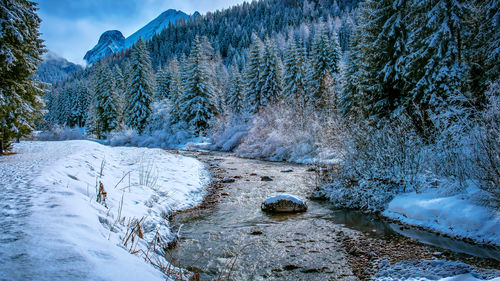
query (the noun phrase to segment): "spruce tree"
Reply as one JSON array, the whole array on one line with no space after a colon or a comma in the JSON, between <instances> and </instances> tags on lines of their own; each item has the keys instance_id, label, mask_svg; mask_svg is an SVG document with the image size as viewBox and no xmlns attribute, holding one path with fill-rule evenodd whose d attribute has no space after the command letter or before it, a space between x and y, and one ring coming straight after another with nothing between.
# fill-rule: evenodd
<instances>
[{"instance_id":1,"label":"spruce tree","mask_svg":"<svg viewBox=\"0 0 500 281\"><path fill-rule=\"evenodd\" d=\"M306 82L305 50L303 47L301 42L297 45L293 37L291 38L289 47L286 53L284 85L284 90L283 88L284 96L291 102L298 102L304 105L305 99L304 101L305 96Z\"/></svg>"},{"instance_id":2,"label":"spruce tree","mask_svg":"<svg viewBox=\"0 0 500 281\"><path fill-rule=\"evenodd\" d=\"M340 49L337 38L330 40L326 31L322 25L320 25L317 30L314 38L311 53L311 58L312 64L309 72L308 85L308 101L318 107L324 107L329 99L328 93L329 91L330 83L335 77L339 70L340 55Z\"/></svg>"},{"instance_id":3,"label":"spruce tree","mask_svg":"<svg viewBox=\"0 0 500 281\"><path fill-rule=\"evenodd\" d=\"M217 112L214 88L210 76L209 69L200 39L196 37L193 43L193 47L190 54L185 71L186 82L183 96L181 98L181 108L183 112L183 119L190 127L194 134L199 134L209 128L211 120L215 116Z\"/></svg>"},{"instance_id":4,"label":"spruce tree","mask_svg":"<svg viewBox=\"0 0 500 281\"><path fill-rule=\"evenodd\" d=\"M242 78L237 66L233 66L231 69L231 84L230 89L227 93L225 98L227 106L233 115L237 115L241 114L244 106L243 102L243 98L244 90Z\"/></svg>"},{"instance_id":5,"label":"spruce tree","mask_svg":"<svg viewBox=\"0 0 500 281\"><path fill-rule=\"evenodd\" d=\"M41 108L43 104L41 96L45 92L40 82L32 80L39 64L42 60L42 55L45 51L39 32L41 20L37 14L37 4L31 1L3 0L0 6L0 128L0 150L8 147L11 140L28 134L35 129L35 121L42 117Z\"/></svg>"},{"instance_id":6,"label":"spruce tree","mask_svg":"<svg viewBox=\"0 0 500 281\"><path fill-rule=\"evenodd\" d=\"M387 0L378 1L370 0L363 4L361 12L363 17L362 22L358 28L363 39L356 39L358 46L354 47L353 54L358 56L359 67L362 69L361 76L356 78L361 80L361 86L363 94L361 109L365 117L375 121L392 116L405 98L404 96L406 84L404 75L408 41L408 0L395 1Z\"/></svg>"},{"instance_id":7,"label":"spruce tree","mask_svg":"<svg viewBox=\"0 0 500 281\"><path fill-rule=\"evenodd\" d=\"M159 67L156 76L155 98L157 100L161 100L165 99L169 97L170 82L171 78L167 69Z\"/></svg>"},{"instance_id":8,"label":"spruce tree","mask_svg":"<svg viewBox=\"0 0 500 281\"><path fill-rule=\"evenodd\" d=\"M85 124L85 121L89 105L89 93L87 88L82 81L77 81L74 86L75 90L74 91L75 93L71 111L72 113L71 120L72 118L72 124L82 128Z\"/></svg>"},{"instance_id":9,"label":"spruce tree","mask_svg":"<svg viewBox=\"0 0 500 281\"><path fill-rule=\"evenodd\" d=\"M273 103L279 100L281 96L282 90L282 76L281 61L277 53L275 42L271 39L267 39L265 43L264 50L262 57L260 69L261 69L261 73L260 78L262 86L261 89L261 99L260 104L265 105L269 103Z\"/></svg>"},{"instance_id":10,"label":"spruce tree","mask_svg":"<svg viewBox=\"0 0 500 281\"><path fill-rule=\"evenodd\" d=\"M261 105L262 100L261 96L262 86L261 72L262 60L263 49L264 49L262 42L256 34L252 34L252 40L253 42L250 48L248 61L246 67L246 81L245 102L248 112L252 113L256 113Z\"/></svg>"},{"instance_id":11,"label":"spruce tree","mask_svg":"<svg viewBox=\"0 0 500 281\"><path fill-rule=\"evenodd\" d=\"M140 133L142 133L146 127L147 121L151 113L150 105L153 98L154 80L150 57L145 44L140 38L133 48L131 56L131 66L129 76L130 84L127 90L127 102L125 115L126 117L126 124Z\"/></svg>"},{"instance_id":12,"label":"spruce tree","mask_svg":"<svg viewBox=\"0 0 500 281\"><path fill-rule=\"evenodd\" d=\"M97 67L95 86L95 94L94 98L95 114L96 115L94 119L96 123L95 130L98 138L104 137L113 130L118 129L119 125L120 116L119 99L116 91L114 77L108 65L100 63Z\"/></svg>"},{"instance_id":13,"label":"spruce tree","mask_svg":"<svg viewBox=\"0 0 500 281\"><path fill-rule=\"evenodd\" d=\"M171 106L170 119L174 124L179 122L182 120L181 99L184 91L179 65L177 58L175 58L168 64L168 71L170 78L171 76L171 81L169 87L169 96L168 98L170 102Z\"/></svg>"},{"instance_id":14,"label":"spruce tree","mask_svg":"<svg viewBox=\"0 0 500 281\"><path fill-rule=\"evenodd\" d=\"M409 52L405 66L405 77L408 82L407 90L409 94L404 103L412 117L418 131L427 138L431 137L436 131L437 127L441 127L443 119L439 118L440 113L450 113L450 108L458 105L462 90L464 89L465 69L462 58L461 36L463 32L463 7L457 0L413 0L411 4L412 10L412 23L410 27L412 31L408 44Z\"/></svg>"}]
</instances>

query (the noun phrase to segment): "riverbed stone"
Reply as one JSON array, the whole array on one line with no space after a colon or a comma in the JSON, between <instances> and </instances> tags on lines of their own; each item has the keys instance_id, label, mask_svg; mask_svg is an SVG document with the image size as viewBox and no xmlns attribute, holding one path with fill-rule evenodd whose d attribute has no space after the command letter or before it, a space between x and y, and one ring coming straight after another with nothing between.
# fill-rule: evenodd
<instances>
[{"instance_id":1,"label":"riverbed stone","mask_svg":"<svg viewBox=\"0 0 500 281\"><path fill-rule=\"evenodd\" d=\"M307 203L302 199L296 196L287 194L281 194L269 198L264 201L261 206L261 209L266 212L275 213L292 213L303 212L307 211Z\"/></svg>"}]
</instances>

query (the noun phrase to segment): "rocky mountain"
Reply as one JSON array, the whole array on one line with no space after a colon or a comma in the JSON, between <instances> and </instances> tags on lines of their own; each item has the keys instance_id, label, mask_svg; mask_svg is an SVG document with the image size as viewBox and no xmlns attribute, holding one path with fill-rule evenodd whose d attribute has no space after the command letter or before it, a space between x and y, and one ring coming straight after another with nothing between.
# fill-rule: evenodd
<instances>
[{"instance_id":1,"label":"rocky mountain","mask_svg":"<svg viewBox=\"0 0 500 281\"><path fill-rule=\"evenodd\" d=\"M125 38L121 32L117 30L112 30L104 32L101 36L96 46L91 50L87 52L84 58L88 64L92 64L114 53L130 47L141 38L144 40L150 40L155 34L159 33L170 24L174 24L180 20L187 20L191 17L183 12L171 9L170 8L145 26L134 33L127 38ZM199 15L199 13L196 13L192 16Z\"/></svg>"},{"instance_id":2,"label":"rocky mountain","mask_svg":"<svg viewBox=\"0 0 500 281\"><path fill-rule=\"evenodd\" d=\"M72 63L56 54L50 51L44 55L44 60L39 66L38 70L36 74L36 78L43 82L50 83L55 83L65 79L70 75L77 71L81 70L84 68L77 64Z\"/></svg>"},{"instance_id":3,"label":"rocky mountain","mask_svg":"<svg viewBox=\"0 0 500 281\"><path fill-rule=\"evenodd\" d=\"M84 58L88 64L92 64L103 58L104 58L112 54L120 51L125 48L125 38L121 32L117 30L111 30L103 33L100 38L97 45L91 50L87 52Z\"/></svg>"}]
</instances>

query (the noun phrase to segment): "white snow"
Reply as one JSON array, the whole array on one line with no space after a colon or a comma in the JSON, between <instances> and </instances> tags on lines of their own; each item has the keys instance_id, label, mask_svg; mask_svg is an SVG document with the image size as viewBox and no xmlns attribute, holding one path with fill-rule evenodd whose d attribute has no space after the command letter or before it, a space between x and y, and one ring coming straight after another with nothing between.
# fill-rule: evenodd
<instances>
[{"instance_id":1,"label":"white snow","mask_svg":"<svg viewBox=\"0 0 500 281\"><path fill-rule=\"evenodd\" d=\"M495 269L483 269L474 267L458 261L436 260L408 260L399 262L392 264L385 260L379 264L379 272L376 273L373 280L378 281L402 281L429 281L433 280L446 281L477 281L481 280L496 281L500 281L500 271Z\"/></svg>"},{"instance_id":2,"label":"white snow","mask_svg":"<svg viewBox=\"0 0 500 281\"><path fill-rule=\"evenodd\" d=\"M455 237L463 237L470 238L477 242L488 244L500 245L500 211L484 206L480 205L473 199L480 191L474 188L470 187L464 193L449 196L441 195L436 191L429 191L419 194L413 193L397 195L389 204L385 211L382 214L387 217L393 219L412 225L419 226Z\"/></svg>"},{"instance_id":3,"label":"white snow","mask_svg":"<svg viewBox=\"0 0 500 281\"><path fill-rule=\"evenodd\" d=\"M305 204L305 201L301 199L296 196L287 194L281 194L269 198L264 201L264 204L270 204L275 203L281 200L290 201L294 203L302 205Z\"/></svg>"},{"instance_id":4,"label":"white snow","mask_svg":"<svg viewBox=\"0 0 500 281\"><path fill-rule=\"evenodd\" d=\"M208 176L202 163L194 159L171 154L159 149L110 147L89 141L66 141L62 142L22 142L13 149L20 154L0 159L1 172L16 173L17 179L8 181L9 175L0 175L1 183L14 186L20 182L27 183L25 190L36 195L21 194L17 197L26 196L29 200L11 200L14 209L29 209L29 215L23 218L25 222L20 224L20 235L23 248L16 256L26 256L25 261L31 265L23 266L18 259L8 257L9 245L0 246L0 279L5 278L9 280L34 278L41 280L166 280L165 275L144 261L145 251L150 258L166 262L147 249L148 243L158 234L166 243L176 235L170 232L168 221L163 218L173 211L189 207L201 202ZM124 246L124 238L133 219L141 220L142 240L137 235ZM102 182L107 195L105 204L96 203L98 181ZM137 251L136 255L130 254L131 250ZM31 268L28 274L23 268Z\"/></svg>"},{"instance_id":5,"label":"white snow","mask_svg":"<svg viewBox=\"0 0 500 281\"><path fill-rule=\"evenodd\" d=\"M458 275L453 277L449 277L438 280L441 281L479 281L483 281L483 279L479 279L475 278L472 274L468 273L466 274ZM500 281L500 277L496 277L498 278L489 279L488 281Z\"/></svg>"}]
</instances>

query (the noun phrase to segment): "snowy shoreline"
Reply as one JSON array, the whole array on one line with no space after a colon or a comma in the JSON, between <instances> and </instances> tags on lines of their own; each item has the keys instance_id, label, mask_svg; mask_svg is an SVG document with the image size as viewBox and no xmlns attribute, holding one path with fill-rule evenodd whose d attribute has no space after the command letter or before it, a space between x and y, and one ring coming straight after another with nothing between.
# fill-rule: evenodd
<instances>
[{"instance_id":1,"label":"snowy shoreline","mask_svg":"<svg viewBox=\"0 0 500 281\"><path fill-rule=\"evenodd\" d=\"M91 141L63 141L59 142L21 142L13 147L18 154L1 159L0 166L7 171L15 171L33 188L39 192L29 200L18 200L16 208L30 209L30 215L25 218L24 227L20 231L24 232L22 244L28 245L22 254L27 256L27 262L35 264L30 274L52 280L82 279L91 280L165 280L171 278L158 269L158 265L168 267L171 274L182 274L183 270L172 267L155 247L159 248L174 239L177 234L171 232L168 218L173 212L195 206L203 200L209 176L204 164L195 159L171 154L159 149L105 146ZM25 266L16 260L2 259L5 269L0 275L0 279L30 279L26 272L14 269ZM35 158L41 160L26 169L19 169L19 163L31 163ZM20 179L14 179L11 184L7 179L2 184L17 185ZM103 190L98 187L102 184Z\"/></svg>"},{"instance_id":2,"label":"snowy shoreline","mask_svg":"<svg viewBox=\"0 0 500 281\"><path fill-rule=\"evenodd\" d=\"M400 194L390 201L387 207L381 214L385 218L411 226L419 227L429 231L442 234L457 239L462 239L471 241L480 245L500 247L500 211L481 205L474 201L480 196L481 191L476 188L470 187L462 193L453 195L442 195L437 192L432 190L422 193L412 193Z\"/></svg>"}]
</instances>

